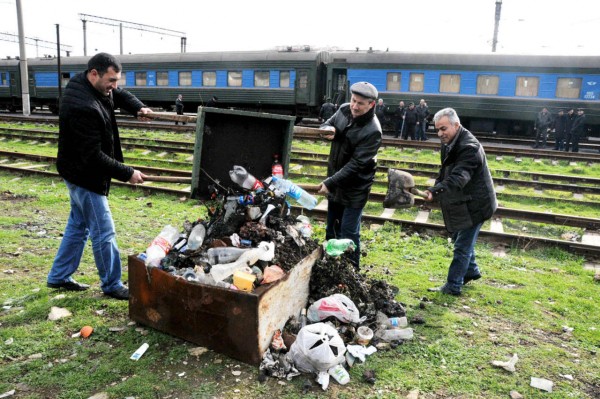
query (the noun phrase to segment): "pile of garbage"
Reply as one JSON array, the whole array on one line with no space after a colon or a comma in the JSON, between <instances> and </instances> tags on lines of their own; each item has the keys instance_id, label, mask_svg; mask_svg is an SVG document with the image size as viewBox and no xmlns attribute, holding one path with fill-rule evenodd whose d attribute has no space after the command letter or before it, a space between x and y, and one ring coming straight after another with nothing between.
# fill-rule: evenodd
<instances>
[{"instance_id":1,"label":"pile of garbage","mask_svg":"<svg viewBox=\"0 0 600 399\"><path fill-rule=\"evenodd\" d=\"M288 199L292 199L305 208L312 209L316 204L316 199L298 186L280 176L272 176L260 182L240 166L234 166L230 173L231 179L241 187L238 192L216 184L210 187L211 198L207 220L185 221L181 230L169 225L165 227L140 257L148 267L157 267L189 282L251 292L258 286L272 283L280 279L320 245L312 236L311 220L303 215L293 217ZM270 348L264 353L260 376L261 380L269 376L289 379L301 373L314 373L323 390L327 388L330 376L342 385L349 381L348 369L357 359L364 362L366 357L379 350L388 350L413 337L413 330L407 326L404 306L395 300L398 290L384 281L367 278L356 269L349 255L355 249L353 241L340 239L323 242L324 255L313 264L309 286L309 307L288 321L284 328L274 332ZM373 384L376 377L371 373L364 379Z\"/></svg>"}]
</instances>

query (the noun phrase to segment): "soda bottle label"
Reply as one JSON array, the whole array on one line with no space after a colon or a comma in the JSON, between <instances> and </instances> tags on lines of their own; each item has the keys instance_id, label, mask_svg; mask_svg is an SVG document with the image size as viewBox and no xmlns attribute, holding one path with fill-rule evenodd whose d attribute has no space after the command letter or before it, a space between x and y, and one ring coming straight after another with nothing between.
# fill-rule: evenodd
<instances>
[{"instance_id":1,"label":"soda bottle label","mask_svg":"<svg viewBox=\"0 0 600 399\"><path fill-rule=\"evenodd\" d=\"M279 163L274 163L272 167L272 174L273 176L283 178L284 174L282 165Z\"/></svg>"},{"instance_id":2,"label":"soda bottle label","mask_svg":"<svg viewBox=\"0 0 600 399\"><path fill-rule=\"evenodd\" d=\"M171 246L170 242L166 239L164 237L158 236L152 241L150 247L154 246L158 246L159 247L166 253L170 250Z\"/></svg>"},{"instance_id":3,"label":"soda bottle label","mask_svg":"<svg viewBox=\"0 0 600 399\"><path fill-rule=\"evenodd\" d=\"M389 318L390 326L394 328L396 328L400 327L398 318Z\"/></svg>"}]
</instances>

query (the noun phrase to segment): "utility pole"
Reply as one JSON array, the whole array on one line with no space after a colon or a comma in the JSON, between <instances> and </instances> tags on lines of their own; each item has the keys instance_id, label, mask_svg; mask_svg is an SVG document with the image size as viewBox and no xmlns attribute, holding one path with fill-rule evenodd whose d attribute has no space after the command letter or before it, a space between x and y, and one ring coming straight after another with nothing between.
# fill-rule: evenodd
<instances>
[{"instance_id":1,"label":"utility pole","mask_svg":"<svg viewBox=\"0 0 600 399\"><path fill-rule=\"evenodd\" d=\"M60 47L60 29L59 24L56 24L57 46L58 51L57 60L58 85L58 90L57 109L58 107L59 109L62 96L62 73L61 68Z\"/></svg>"},{"instance_id":2,"label":"utility pole","mask_svg":"<svg viewBox=\"0 0 600 399\"><path fill-rule=\"evenodd\" d=\"M496 0L495 17L495 21L493 38L492 45L492 52L496 52L496 48L497 44L499 26L501 11L502 0Z\"/></svg>"},{"instance_id":3,"label":"utility pole","mask_svg":"<svg viewBox=\"0 0 600 399\"><path fill-rule=\"evenodd\" d=\"M22 15L21 0L16 0L17 15L19 36L20 58L21 86L23 115L28 116L31 114L30 104L28 71L25 47L25 36Z\"/></svg>"},{"instance_id":4,"label":"utility pole","mask_svg":"<svg viewBox=\"0 0 600 399\"><path fill-rule=\"evenodd\" d=\"M84 56L87 56L87 42L86 37L87 39L86 30L86 22L88 22L84 19L82 19L83 25L83 34L84 52Z\"/></svg>"}]
</instances>

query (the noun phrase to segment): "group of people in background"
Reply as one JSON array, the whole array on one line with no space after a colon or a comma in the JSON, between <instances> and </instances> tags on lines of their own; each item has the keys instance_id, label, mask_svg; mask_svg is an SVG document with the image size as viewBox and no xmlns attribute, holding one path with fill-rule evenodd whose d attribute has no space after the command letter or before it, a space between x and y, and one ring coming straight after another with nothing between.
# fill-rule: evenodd
<instances>
[{"instance_id":1,"label":"group of people in background","mask_svg":"<svg viewBox=\"0 0 600 399\"><path fill-rule=\"evenodd\" d=\"M569 109L566 114L564 110L559 110L556 116L553 116L545 106L537 115L535 122L534 129L536 133L534 148L545 148L549 134L554 132L555 141L554 150L558 151L562 150L566 151L579 152L579 140L585 135L585 114L583 109L578 109L576 114L573 108Z\"/></svg>"}]
</instances>

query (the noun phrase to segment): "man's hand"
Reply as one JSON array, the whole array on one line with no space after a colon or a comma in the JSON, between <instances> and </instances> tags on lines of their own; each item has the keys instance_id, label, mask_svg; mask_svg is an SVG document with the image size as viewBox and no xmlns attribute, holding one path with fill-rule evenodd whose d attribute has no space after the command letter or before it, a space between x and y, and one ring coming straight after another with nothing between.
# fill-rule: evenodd
<instances>
[{"instance_id":1,"label":"man's hand","mask_svg":"<svg viewBox=\"0 0 600 399\"><path fill-rule=\"evenodd\" d=\"M144 118L144 115L154 112L149 108L145 107L142 107L138 112L137 116L139 121L149 121L152 119L148 118Z\"/></svg>"},{"instance_id":2,"label":"man's hand","mask_svg":"<svg viewBox=\"0 0 600 399\"><path fill-rule=\"evenodd\" d=\"M423 199L428 202L432 202L433 201L433 197L431 192L429 190L425 190L424 192L427 196L428 197Z\"/></svg>"},{"instance_id":3,"label":"man's hand","mask_svg":"<svg viewBox=\"0 0 600 399\"><path fill-rule=\"evenodd\" d=\"M131 184L136 184L143 183L146 176L146 175L139 171L134 169L134 171L132 175L128 181Z\"/></svg>"},{"instance_id":4,"label":"man's hand","mask_svg":"<svg viewBox=\"0 0 600 399\"><path fill-rule=\"evenodd\" d=\"M332 126L327 126L323 128L320 128L321 131L329 131L332 133L320 133L320 137L325 139L331 141L334 139L335 135L335 128Z\"/></svg>"},{"instance_id":5,"label":"man's hand","mask_svg":"<svg viewBox=\"0 0 600 399\"><path fill-rule=\"evenodd\" d=\"M326 185L322 182L321 182L318 187L318 194L322 194L325 195L329 194L329 191Z\"/></svg>"}]
</instances>

